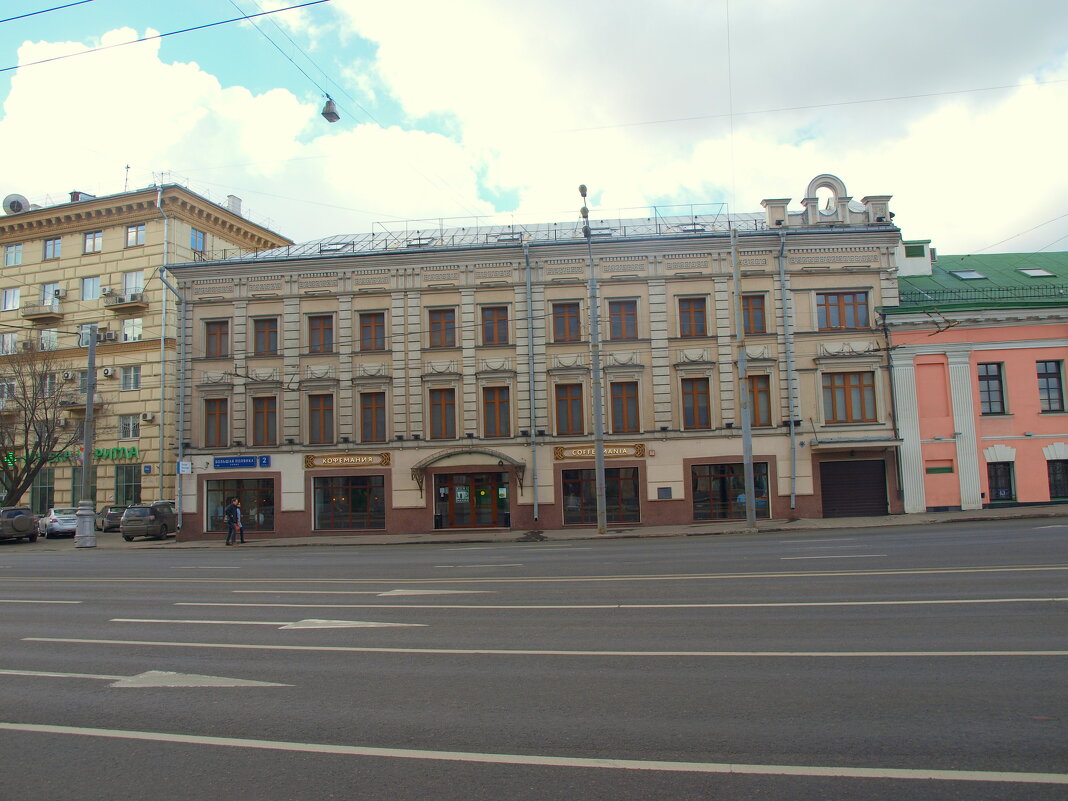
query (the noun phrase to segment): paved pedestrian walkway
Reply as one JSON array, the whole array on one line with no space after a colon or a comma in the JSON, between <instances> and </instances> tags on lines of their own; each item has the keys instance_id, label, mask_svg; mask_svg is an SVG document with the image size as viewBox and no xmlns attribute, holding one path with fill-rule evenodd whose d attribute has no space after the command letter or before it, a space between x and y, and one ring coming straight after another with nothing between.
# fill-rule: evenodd
<instances>
[{"instance_id":1,"label":"paved pedestrian walkway","mask_svg":"<svg viewBox=\"0 0 1068 801\"><path fill-rule=\"evenodd\" d=\"M756 534L760 533L902 526L926 526L942 523L1007 519L1068 517L1068 504L1038 505L964 511L932 512L886 516L757 521L757 532L749 532L744 521L714 521L671 526L609 526L607 533L600 538L634 538ZM379 534L339 535L317 535L302 537L254 538L250 534L245 544L236 546L240 548L319 546L351 546L442 543L458 544L585 540L598 538L593 528L569 528L550 530L443 530L401 535ZM97 549L124 550L151 548L173 550L224 548L224 535L220 534L217 539L181 541L144 541L124 542L117 532L97 533ZM76 543L71 539L42 540L24 547L35 550L58 551L74 550ZM4 547L19 547L19 543L4 543Z\"/></svg>"}]
</instances>

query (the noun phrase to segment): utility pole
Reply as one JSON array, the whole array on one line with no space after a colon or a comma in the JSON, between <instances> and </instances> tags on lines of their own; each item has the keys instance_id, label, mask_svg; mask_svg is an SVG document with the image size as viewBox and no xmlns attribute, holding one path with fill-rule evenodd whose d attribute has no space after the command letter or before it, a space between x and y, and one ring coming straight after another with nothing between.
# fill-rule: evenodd
<instances>
[{"instance_id":1,"label":"utility pole","mask_svg":"<svg viewBox=\"0 0 1068 801\"><path fill-rule=\"evenodd\" d=\"M752 445L752 425L747 372L747 356L745 344L745 322L742 315L742 292L737 237L737 229L731 228L732 272L734 291L734 305L738 398L741 415L746 526L747 533L756 533L755 498L755 487Z\"/></svg>"},{"instance_id":2,"label":"utility pole","mask_svg":"<svg viewBox=\"0 0 1068 801\"><path fill-rule=\"evenodd\" d=\"M96 548L95 518L96 514L91 493L92 484L91 475L93 468L93 418L96 383L95 364L97 333L97 324L93 323L82 327L81 337L88 338L88 356L86 390L86 409L83 424L83 454L81 470L81 499L78 504L76 529L75 548Z\"/></svg>"},{"instance_id":3,"label":"utility pole","mask_svg":"<svg viewBox=\"0 0 1068 801\"><path fill-rule=\"evenodd\" d=\"M599 290L592 248L592 230L589 224L589 211L586 205L587 189L586 185L580 185L579 191L584 203L580 211L583 221L583 233L587 243L589 267L589 280L588 289L590 309L590 336L594 441L597 535L607 534L606 493L604 454L604 406L601 360Z\"/></svg>"}]
</instances>

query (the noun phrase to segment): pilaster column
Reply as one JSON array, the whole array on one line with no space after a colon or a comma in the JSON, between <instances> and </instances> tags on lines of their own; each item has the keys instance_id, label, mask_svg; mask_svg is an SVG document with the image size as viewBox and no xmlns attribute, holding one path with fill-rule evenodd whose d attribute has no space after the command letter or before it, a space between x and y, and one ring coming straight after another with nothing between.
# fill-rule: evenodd
<instances>
[{"instance_id":1,"label":"pilaster column","mask_svg":"<svg viewBox=\"0 0 1068 801\"><path fill-rule=\"evenodd\" d=\"M971 346L961 346L947 350L956 450L958 473L960 485L961 508L965 510L982 508L981 488L979 466L978 438L975 423L975 409L972 388L972 369L970 361Z\"/></svg>"},{"instance_id":2,"label":"pilaster column","mask_svg":"<svg viewBox=\"0 0 1068 801\"><path fill-rule=\"evenodd\" d=\"M897 402L897 416L899 433L903 441L900 449L901 475L904 509L905 513L926 512L923 456L921 443L917 393L914 362L911 355L899 356L895 354L892 363L892 380L894 384Z\"/></svg>"}]
</instances>

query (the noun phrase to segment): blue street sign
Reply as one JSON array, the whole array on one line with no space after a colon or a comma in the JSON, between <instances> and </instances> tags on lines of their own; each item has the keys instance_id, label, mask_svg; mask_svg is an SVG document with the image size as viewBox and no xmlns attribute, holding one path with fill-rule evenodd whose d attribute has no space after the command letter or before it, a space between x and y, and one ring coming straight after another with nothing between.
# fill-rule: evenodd
<instances>
[{"instance_id":1,"label":"blue street sign","mask_svg":"<svg viewBox=\"0 0 1068 801\"><path fill-rule=\"evenodd\" d=\"M258 467L271 467L271 457L268 455L262 455L258 457Z\"/></svg>"},{"instance_id":2,"label":"blue street sign","mask_svg":"<svg viewBox=\"0 0 1068 801\"><path fill-rule=\"evenodd\" d=\"M257 456L239 456L237 457L213 457L213 469L254 468L257 466Z\"/></svg>"}]
</instances>

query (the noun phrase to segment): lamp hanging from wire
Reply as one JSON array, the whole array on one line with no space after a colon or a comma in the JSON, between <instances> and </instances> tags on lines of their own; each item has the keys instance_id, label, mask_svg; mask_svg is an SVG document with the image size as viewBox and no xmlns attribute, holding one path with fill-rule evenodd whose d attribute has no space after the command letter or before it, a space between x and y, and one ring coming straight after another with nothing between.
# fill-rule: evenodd
<instances>
[{"instance_id":1,"label":"lamp hanging from wire","mask_svg":"<svg viewBox=\"0 0 1068 801\"><path fill-rule=\"evenodd\" d=\"M331 123L339 121L340 117L335 103L327 93L326 98L326 102L321 112L322 117Z\"/></svg>"}]
</instances>

